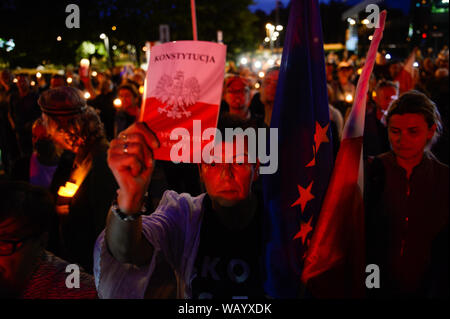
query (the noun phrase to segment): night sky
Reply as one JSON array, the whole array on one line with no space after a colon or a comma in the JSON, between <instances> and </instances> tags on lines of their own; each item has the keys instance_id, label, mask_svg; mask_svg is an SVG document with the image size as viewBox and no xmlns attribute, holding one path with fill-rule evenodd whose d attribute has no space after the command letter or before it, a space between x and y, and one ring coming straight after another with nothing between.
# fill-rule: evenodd
<instances>
[{"instance_id":1,"label":"night sky","mask_svg":"<svg viewBox=\"0 0 450 319\"><path fill-rule=\"evenodd\" d=\"M254 11L254 10L261 9L268 13L269 13L275 8L276 0L254 0L255 4L249 8ZM392 8L397 8L402 9L407 14L409 10L410 0L386 0L387 5ZM362 2L359 0L340 0L346 2L352 5ZM280 0L284 6L287 6L290 0ZM319 2L323 2L327 3L331 0L319 0Z\"/></svg>"}]
</instances>

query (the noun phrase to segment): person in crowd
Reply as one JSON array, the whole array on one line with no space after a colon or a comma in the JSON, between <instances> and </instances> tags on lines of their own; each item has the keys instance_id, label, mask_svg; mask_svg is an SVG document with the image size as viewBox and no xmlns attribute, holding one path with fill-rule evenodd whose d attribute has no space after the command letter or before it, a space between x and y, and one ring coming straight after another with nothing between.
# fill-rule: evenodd
<instances>
[{"instance_id":1,"label":"person in crowd","mask_svg":"<svg viewBox=\"0 0 450 319\"><path fill-rule=\"evenodd\" d=\"M262 116L252 113L249 108L250 104L250 82L244 78L237 76L231 76L225 79L224 90L224 100L228 108L228 113L239 118L244 121L254 121L257 127L267 127Z\"/></svg>"},{"instance_id":2,"label":"person in crowd","mask_svg":"<svg viewBox=\"0 0 450 319\"><path fill-rule=\"evenodd\" d=\"M329 105L330 126L332 134L333 153L335 160L340 146L340 141L341 141L344 122L343 118L339 110L337 110L330 102ZM333 90L330 84L327 84L327 91L328 97L333 96Z\"/></svg>"},{"instance_id":3,"label":"person in crowd","mask_svg":"<svg viewBox=\"0 0 450 319\"><path fill-rule=\"evenodd\" d=\"M63 86L66 86L67 84L65 75L59 74L53 74L50 80L50 89L52 89Z\"/></svg>"},{"instance_id":4,"label":"person in crowd","mask_svg":"<svg viewBox=\"0 0 450 319\"><path fill-rule=\"evenodd\" d=\"M261 89L260 93L255 94L252 99L250 106L250 110L256 117L260 117L264 119L264 123L269 127L270 127L271 118L275 99L276 89L278 81L279 73L279 67L273 67L267 71L262 82Z\"/></svg>"},{"instance_id":5,"label":"person in crowd","mask_svg":"<svg viewBox=\"0 0 450 319\"><path fill-rule=\"evenodd\" d=\"M335 64L330 62L326 62L325 66L326 76L327 84L331 84L333 81L334 80Z\"/></svg>"},{"instance_id":6,"label":"person in crowd","mask_svg":"<svg viewBox=\"0 0 450 319\"><path fill-rule=\"evenodd\" d=\"M137 89L134 85L130 84L124 84L119 86L117 90L119 98L121 102L120 109L116 112L115 123L115 136L117 136L120 132L124 130L136 121L139 115L140 109L140 95Z\"/></svg>"},{"instance_id":7,"label":"person in crowd","mask_svg":"<svg viewBox=\"0 0 450 319\"><path fill-rule=\"evenodd\" d=\"M18 141L15 132L15 124L12 115L10 104L11 96L17 95L17 88L13 82L13 74L8 70L6 69L1 71L0 76L0 150L1 156L0 161L3 167L4 172L8 175L10 174L15 162L20 156Z\"/></svg>"},{"instance_id":8,"label":"person in crowd","mask_svg":"<svg viewBox=\"0 0 450 319\"><path fill-rule=\"evenodd\" d=\"M98 77L99 79L98 87L99 91L98 94L90 103L95 109L99 111L100 118L105 128L105 132L108 140L114 139L114 127L116 110L113 103L116 95L112 81L105 75L100 75L100 73Z\"/></svg>"},{"instance_id":9,"label":"person in crowd","mask_svg":"<svg viewBox=\"0 0 450 319\"><path fill-rule=\"evenodd\" d=\"M67 176L57 176L58 170L53 178L63 183L57 186L66 186L66 182L70 182L78 186L74 194L58 197L59 200L64 199L62 204L57 206L60 219L61 254L65 259L81 264L88 272L92 272L92 251L96 238L105 225L107 210L115 193L116 186L113 176L106 163L106 154L108 146L102 123L94 109L86 104L81 92L77 89L69 87L60 87L44 92L39 99L44 125L50 137L57 146L76 155Z\"/></svg>"},{"instance_id":10,"label":"person in crowd","mask_svg":"<svg viewBox=\"0 0 450 319\"><path fill-rule=\"evenodd\" d=\"M350 78L353 73L353 67L347 62L343 61L338 64L337 69L337 79L332 82L332 86L334 95L331 100L331 104L340 111L342 116L344 117L348 108L350 108L352 104L356 89L354 84L350 80Z\"/></svg>"},{"instance_id":11,"label":"person in crowd","mask_svg":"<svg viewBox=\"0 0 450 319\"><path fill-rule=\"evenodd\" d=\"M386 129L385 119L389 106L398 98L399 90L398 85L396 82L381 80L374 89L372 104L369 100L367 104L365 122L364 135L363 150L365 159L369 156L375 156L386 152L390 150L387 128Z\"/></svg>"},{"instance_id":12,"label":"person in crowd","mask_svg":"<svg viewBox=\"0 0 450 319\"><path fill-rule=\"evenodd\" d=\"M39 299L96 299L97 295L93 277L78 269L79 278L75 279L77 286L67 287L67 279L70 274L67 270L69 263L57 257L45 249L50 227L50 221L55 212L54 202L49 192L42 188L22 182L0 181L0 298Z\"/></svg>"},{"instance_id":13,"label":"person in crowd","mask_svg":"<svg viewBox=\"0 0 450 319\"><path fill-rule=\"evenodd\" d=\"M31 89L29 75L24 73L17 75L17 87L18 89L17 94L12 95L10 99L11 115L14 123L14 127L18 140L19 148L21 152L21 156L27 156L31 155L33 149L32 144L31 132L32 126L35 120L40 117L41 113L38 105L37 104L38 94Z\"/></svg>"},{"instance_id":14,"label":"person in crowd","mask_svg":"<svg viewBox=\"0 0 450 319\"><path fill-rule=\"evenodd\" d=\"M16 180L20 180L28 182L33 185L45 187L45 188L49 189L53 180L53 176L58 166L59 158L57 150L54 144L48 135L45 127L42 122L42 118L38 118L34 123L32 129L32 134L33 152L31 156L19 159L15 164L12 175L12 178Z\"/></svg>"},{"instance_id":15,"label":"person in crowd","mask_svg":"<svg viewBox=\"0 0 450 319\"><path fill-rule=\"evenodd\" d=\"M392 150L367 161L365 200L367 248L367 264L375 264L380 268L381 288L370 292L374 296L389 297L442 297L442 295L432 295L438 292L448 295L448 282L443 282L439 278L448 278L448 208L449 172L448 167L437 160L429 150L441 131L441 122L438 110L432 101L421 92L411 91L400 96L390 107L386 118L389 139ZM446 248L436 253L436 249ZM442 263L447 263L443 271ZM441 272L432 271L439 268Z\"/></svg>"},{"instance_id":16,"label":"person in crowd","mask_svg":"<svg viewBox=\"0 0 450 319\"><path fill-rule=\"evenodd\" d=\"M248 146L244 134L238 134L233 141L216 141L216 147L222 154L211 154L212 158L199 164L199 171L207 192L193 198L189 193L180 194L167 190L155 212L147 216L141 216L143 202L148 185L152 177L153 165L152 152L159 144L154 134L142 123L136 123L121 134L119 138L112 141L108 156L108 162L119 184L118 196L109 213L105 233L98 238L95 251L95 275L100 298L127 298L160 297L153 294L163 291L157 287L174 287L170 296L180 298L232 298L263 297L262 276L262 213L261 202L252 190L252 184L258 178L259 164L249 161ZM224 135L225 127L246 129L245 122L228 116L219 121L219 131ZM236 145L239 139L246 144L243 151L225 153L226 144ZM173 276L167 276L166 282L156 276L163 268L167 271L168 266Z\"/></svg>"}]
</instances>

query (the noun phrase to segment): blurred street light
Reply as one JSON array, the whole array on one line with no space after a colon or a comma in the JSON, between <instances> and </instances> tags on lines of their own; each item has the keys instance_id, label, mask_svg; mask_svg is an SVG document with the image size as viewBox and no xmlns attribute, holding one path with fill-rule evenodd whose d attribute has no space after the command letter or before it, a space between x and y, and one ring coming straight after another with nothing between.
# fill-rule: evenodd
<instances>
[{"instance_id":1,"label":"blurred street light","mask_svg":"<svg viewBox=\"0 0 450 319\"><path fill-rule=\"evenodd\" d=\"M58 42L62 41L62 37L60 36L59 36L56 38Z\"/></svg>"}]
</instances>

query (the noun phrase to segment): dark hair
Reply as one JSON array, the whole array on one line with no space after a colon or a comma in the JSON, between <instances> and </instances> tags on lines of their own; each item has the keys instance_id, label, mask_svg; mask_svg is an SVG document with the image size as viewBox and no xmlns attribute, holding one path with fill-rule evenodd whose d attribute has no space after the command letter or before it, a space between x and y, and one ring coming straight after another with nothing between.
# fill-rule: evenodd
<instances>
[{"instance_id":1,"label":"dark hair","mask_svg":"<svg viewBox=\"0 0 450 319\"><path fill-rule=\"evenodd\" d=\"M432 140L432 144L435 142L442 132L442 124L440 115L435 103L431 100L424 94L416 90L412 90L405 93L401 95L398 99L393 102L388 111L386 118L386 123L389 124L390 118L394 115L401 115L409 113L418 114L422 114L429 128L436 124L436 132Z\"/></svg>"},{"instance_id":2,"label":"dark hair","mask_svg":"<svg viewBox=\"0 0 450 319\"><path fill-rule=\"evenodd\" d=\"M243 132L242 135L245 135L245 130L249 128L253 129L255 133L255 138L256 146L255 150L256 152L255 157L258 153L258 128L257 121L252 119L248 120L244 120L237 116L232 114L227 113L223 113L220 117L218 122L217 129L222 135L222 141L224 141L226 136L226 128L234 129L242 129ZM266 134L269 134L268 129L266 129Z\"/></svg>"},{"instance_id":3,"label":"dark hair","mask_svg":"<svg viewBox=\"0 0 450 319\"><path fill-rule=\"evenodd\" d=\"M127 84L123 84L118 87L117 92L118 92L123 89L130 91L135 98L139 98L140 96L139 92L135 85L134 85L130 83L125 83Z\"/></svg>"},{"instance_id":4,"label":"dark hair","mask_svg":"<svg viewBox=\"0 0 450 319\"><path fill-rule=\"evenodd\" d=\"M374 90L375 91L376 91L385 87L392 87L396 89L397 91L399 90L399 86L398 82L396 82L385 80L383 79L378 82Z\"/></svg>"},{"instance_id":5,"label":"dark hair","mask_svg":"<svg viewBox=\"0 0 450 319\"><path fill-rule=\"evenodd\" d=\"M0 222L4 221L8 218L13 218L23 223L23 227L31 229L35 235L39 235L49 231L51 220L55 212L55 208L53 199L51 195L46 189L23 182L11 181L0 181Z\"/></svg>"},{"instance_id":6,"label":"dark hair","mask_svg":"<svg viewBox=\"0 0 450 319\"><path fill-rule=\"evenodd\" d=\"M225 128L229 128L233 129L240 128L245 131L248 128L252 128L257 132L258 127L257 126L256 121L250 120L244 120L241 118L235 115L227 113L224 113L220 115L218 122L217 129L221 132L222 136L225 136Z\"/></svg>"}]
</instances>

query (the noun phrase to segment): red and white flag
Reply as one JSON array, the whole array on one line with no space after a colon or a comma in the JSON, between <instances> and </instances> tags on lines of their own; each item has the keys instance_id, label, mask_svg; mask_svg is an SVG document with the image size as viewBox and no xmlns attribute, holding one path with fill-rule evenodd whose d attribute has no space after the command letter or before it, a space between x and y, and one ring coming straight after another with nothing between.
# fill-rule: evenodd
<instances>
[{"instance_id":1,"label":"red and white flag","mask_svg":"<svg viewBox=\"0 0 450 319\"><path fill-rule=\"evenodd\" d=\"M312 295L317 298L329 298L362 297L364 293L364 267L365 261L363 187L363 171L362 148L366 102L369 82L375 61L377 49L382 38L386 15L386 11L382 11L379 18L379 27L375 32L367 56L366 62L359 80L353 107L344 128L343 137L337 156L333 172L305 259L301 280Z\"/></svg>"},{"instance_id":2,"label":"red and white flag","mask_svg":"<svg viewBox=\"0 0 450 319\"><path fill-rule=\"evenodd\" d=\"M225 70L226 46L222 44L200 41L177 41L158 45L151 49L150 60L146 77L140 121L145 121L150 128L155 132L161 144L159 149L154 150L154 158L158 160L171 160L171 149L176 144L184 143L188 147L190 162L195 162L194 158L200 158L201 150L213 138L202 140L203 132L208 128L215 128L217 125ZM171 134L174 129L178 129L177 132L186 132L183 139L177 134Z\"/></svg>"}]
</instances>

